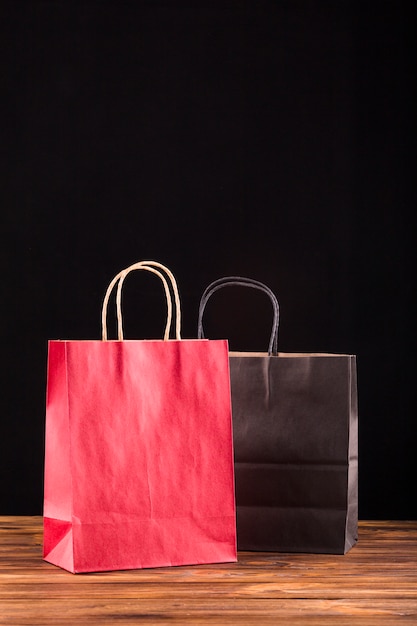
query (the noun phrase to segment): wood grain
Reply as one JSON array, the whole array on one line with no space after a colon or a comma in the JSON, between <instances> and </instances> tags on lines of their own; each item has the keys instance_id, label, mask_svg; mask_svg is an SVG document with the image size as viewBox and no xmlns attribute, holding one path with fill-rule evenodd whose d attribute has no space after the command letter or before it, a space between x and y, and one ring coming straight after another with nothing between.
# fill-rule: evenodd
<instances>
[{"instance_id":1,"label":"wood grain","mask_svg":"<svg viewBox=\"0 0 417 626\"><path fill-rule=\"evenodd\" d=\"M0 625L61 626L80 624L148 624L221 625L242 624L246 626L290 623L294 626L305 625L373 626L397 624L417 624L417 522L369 521L360 523L358 544L345 556L240 552L238 563L123 571L74 575L42 561L42 517L0 517Z\"/></svg>"}]
</instances>

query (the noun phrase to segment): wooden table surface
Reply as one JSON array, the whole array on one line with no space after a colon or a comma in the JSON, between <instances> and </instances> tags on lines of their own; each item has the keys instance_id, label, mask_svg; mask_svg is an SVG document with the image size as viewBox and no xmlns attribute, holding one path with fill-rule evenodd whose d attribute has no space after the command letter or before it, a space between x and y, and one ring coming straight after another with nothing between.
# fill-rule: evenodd
<instances>
[{"instance_id":1,"label":"wooden table surface","mask_svg":"<svg viewBox=\"0 0 417 626\"><path fill-rule=\"evenodd\" d=\"M417 624L417 522L360 521L358 543L346 556L240 552L237 563L74 575L42 561L42 517L5 517L0 519L0 626L18 625L22 626L136 624L228 625L235 624L264 626L280 624L317 626L344 625L384 626L388 624Z\"/></svg>"}]
</instances>

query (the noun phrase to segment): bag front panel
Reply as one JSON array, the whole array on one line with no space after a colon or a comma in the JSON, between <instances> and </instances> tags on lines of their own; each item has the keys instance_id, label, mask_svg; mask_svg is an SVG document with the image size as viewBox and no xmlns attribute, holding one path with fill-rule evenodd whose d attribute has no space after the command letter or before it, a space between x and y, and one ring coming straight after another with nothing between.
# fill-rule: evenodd
<instances>
[{"instance_id":1,"label":"bag front panel","mask_svg":"<svg viewBox=\"0 0 417 626\"><path fill-rule=\"evenodd\" d=\"M357 411L354 404L356 399L355 357L347 355L287 355L283 358L263 356L240 356L235 352L230 359L234 439L238 542L239 549L275 550L279 551L344 553L357 540Z\"/></svg>"},{"instance_id":2,"label":"bag front panel","mask_svg":"<svg viewBox=\"0 0 417 626\"><path fill-rule=\"evenodd\" d=\"M85 341L53 342L52 352L56 361L54 369L61 372L60 385L50 373L49 414L47 428L49 440L54 443L46 470L54 498L60 491L60 484L50 478L59 466L62 475L70 477L71 526L63 529L61 522L46 520L47 542L52 562L77 572L229 561L236 561L236 532L230 387L227 341L184 341ZM61 427L53 439L56 422L66 422L66 432ZM66 454L59 453L65 441ZM62 545L53 547L54 539Z\"/></svg>"}]
</instances>

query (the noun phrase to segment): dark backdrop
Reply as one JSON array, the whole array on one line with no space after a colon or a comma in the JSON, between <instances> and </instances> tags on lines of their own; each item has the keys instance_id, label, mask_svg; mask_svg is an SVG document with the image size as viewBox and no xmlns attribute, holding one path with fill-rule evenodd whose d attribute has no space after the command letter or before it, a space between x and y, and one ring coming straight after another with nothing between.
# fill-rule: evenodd
<instances>
[{"instance_id":1,"label":"dark backdrop","mask_svg":"<svg viewBox=\"0 0 417 626\"><path fill-rule=\"evenodd\" d=\"M360 430L360 518L416 518L417 508L411 481L416 465L414 252L415 167L414 148L414 10L411 2L290 0L225 2L160 2L16 0L1 2L1 231L2 237L0 514L41 514L47 338L100 338L100 307L107 284L118 271L136 260L155 259L167 264L178 278L183 306L183 337L195 337L199 296L210 281L230 273L263 280L275 291L281 304L280 351L344 351L358 355ZM268 305L260 294L235 291L217 296L206 311L208 336L228 336L233 349L266 349L270 322ZM155 277L142 273L128 279L125 292L126 332L131 337L161 337L164 321L163 290Z\"/></svg>"}]
</instances>

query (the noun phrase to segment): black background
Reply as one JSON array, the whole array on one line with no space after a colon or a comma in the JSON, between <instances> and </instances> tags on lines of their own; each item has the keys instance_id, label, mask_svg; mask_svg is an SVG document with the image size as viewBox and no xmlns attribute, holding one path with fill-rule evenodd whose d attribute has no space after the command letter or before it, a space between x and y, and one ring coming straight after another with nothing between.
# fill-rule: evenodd
<instances>
[{"instance_id":1,"label":"black background","mask_svg":"<svg viewBox=\"0 0 417 626\"><path fill-rule=\"evenodd\" d=\"M414 249L415 177L414 55L415 25L413 3L356 1L157 2L20 0L1 2L1 231L2 237L0 514L41 514L47 339L100 338L101 301L109 281L120 270L138 260L155 259L169 266L178 280L183 308L183 337L196 337L198 299L209 281L234 273L264 281L276 292L281 305L280 351L331 351L357 354L360 421L360 518L416 518L417 509L412 480L416 469ZM258 292L218 293L207 308L206 335L228 337L233 349L266 350L270 320L269 305ZM156 278L141 271L125 281L125 330L129 337L162 337L165 314L163 292Z\"/></svg>"}]
</instances>

